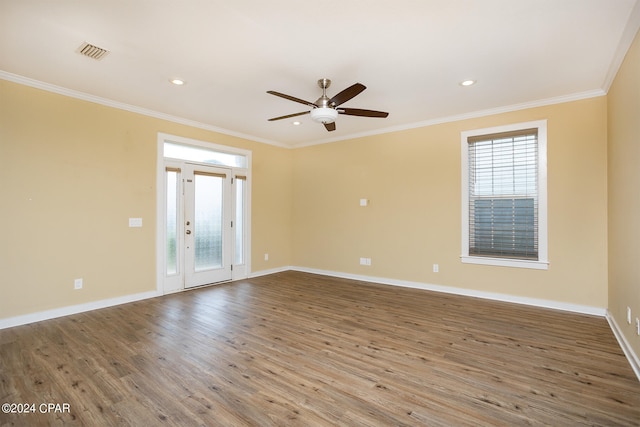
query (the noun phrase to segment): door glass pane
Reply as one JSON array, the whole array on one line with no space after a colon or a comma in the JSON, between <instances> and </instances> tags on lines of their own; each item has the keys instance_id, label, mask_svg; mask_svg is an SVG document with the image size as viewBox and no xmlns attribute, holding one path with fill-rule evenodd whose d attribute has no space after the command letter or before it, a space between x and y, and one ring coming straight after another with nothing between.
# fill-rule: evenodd
<instances>
[{"instance_id":1,"label":"door glass pane","mask_svg":"<svg viewBox=\"0 0 640 427\"><path fill-rule=\"evenodd\" d=\"M236 196L235 229L235 260L234 264L239 265L244 264L244 213L245 185L246 181L244 179L236 178Z\"/></svg>"},{"instance_id":2,"label":"door glass pane","mask_svg":"<svg viewBox=\"0 0 640 427\"><path fill-rule=\"evenodd\" d=\"M174 170L166 170L166 190L167 188L166 200L166 275L174 275L178 273L177 264L177 247L178 203L177 192L178 184L178 171Z\"/></svg>"},{"instance_id":3,"label":"door glass pane","mask_svg":"<svg viewBox=\"0 0 640 427\"><path fill-rule=\"evenodd\" d=\"M222 186L224 177L218 176L196 174L194 178L195 192L194 244L195 246L195 271L200 271L218 268L222 268Z\"/></svg>"}]
</instances>

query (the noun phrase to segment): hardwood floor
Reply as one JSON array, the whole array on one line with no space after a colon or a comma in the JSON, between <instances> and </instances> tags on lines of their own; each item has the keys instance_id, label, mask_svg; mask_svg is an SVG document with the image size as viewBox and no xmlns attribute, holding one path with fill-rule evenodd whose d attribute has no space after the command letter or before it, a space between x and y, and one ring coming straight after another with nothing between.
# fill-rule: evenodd
<instances>
[{"instance_id":1,"label":"hardwood floor","mask_svg":"<svg viewBox=\"0 0 640 427\"><path fill-rule=\"evenodd\" d=\"M35 404L35 414L0 414L0 425L166 426L270 426L392 425L397 426L486 426L555 425L625 426L640 425L640 384L615 339L605 319L411 289L370 284L296 272L286 272L138 302L0 331L0 403ZM41 403L61 404L60 411L42 412Z\"/></svg>"}]
</instances>

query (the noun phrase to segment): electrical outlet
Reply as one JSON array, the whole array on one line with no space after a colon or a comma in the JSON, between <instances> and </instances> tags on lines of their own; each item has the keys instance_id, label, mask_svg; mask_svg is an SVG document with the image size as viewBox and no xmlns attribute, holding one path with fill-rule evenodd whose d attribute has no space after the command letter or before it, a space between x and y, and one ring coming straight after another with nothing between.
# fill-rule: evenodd
<instances>
[{"instance_id":1,"label":"electrical outlet","mask_svg":"<svg viewBox=\"0 0 640 427\"><path fill-rule=\"evenodd\" d=\"M83 279L81 278L79 278L74 280L74 288L75 290L82 289L83 287Z\"/></svg>"},{"instance_id":2,"label":"electrical outlet","mask_svg":"<svg viewBox=\"0 0 640 427\"><path fill-rule=\"evenodd\" d=\"M264 260L267 261L269 260L269 255L270 254L266 253L264 255Z\"/></svg>"},{"instance_id":3,"label":"electrical outlet","mask_svg":"<svg viewBox=\"0 0 640 427\"><path fill-rule=\"evenodd\" d=\"M360 257L360 265L369 266L371 266L371 258Z\"/></svg>"},{"instance_id":4,"label":"electrical outlet","mask_svg":"<svg viewBox=\"0 0 640 427\"><path fill-rule=\"evenodd\" d=\"M439 265L437 264L433 264L433 271L434 273L438 273L439 271Z\"/></svg>"},{"instance_id":5,"label":"electrical outlet","mask_svg":"<svg viewBox=\"0 0 640 427\"><path fill-rule=\"evenodd\" d=\"M628 305L627 310L627 323L630 325L632 321L632 314L631 309Z\"/></svg>"}]
</instances>

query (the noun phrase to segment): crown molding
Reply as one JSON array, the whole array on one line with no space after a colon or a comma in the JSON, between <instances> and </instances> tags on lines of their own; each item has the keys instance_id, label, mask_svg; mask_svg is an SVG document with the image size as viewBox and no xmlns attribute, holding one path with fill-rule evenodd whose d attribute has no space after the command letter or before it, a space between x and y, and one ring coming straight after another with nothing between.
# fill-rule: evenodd
<instances>
[{"instance_id":1,"label":"crown molding","mask_svg":"<svg viewBox=\"0 0 640 427\"><path fill-rule=\"evenodd\" d=\"M345 135L341 137L329 138L306 143L292 144L287 144L237 132L202 123L108 99L69 89L0 70L0 78L8 81L90 102L188 126L283 148L292 149L390 133L476 118L545 106L587 99L606 95L606 91L601 89L571 94L528 102L478 111L389 127L376 130Z\"/></svg>"},{"instance_id":2,"label":"crown molding","mask_svg":"<svg viewBox=\"0 0 640 427\"><path fill-rule=\"evenodd\" d=\"M276 146L283 148L292 148L288 145L251 135L237 132L192 120L179 117L132 105L89 94L40 81L26 77L0 70L0 79L9 81L42 90L106 106L171 122L201 129L239 138Z\"/></svg>"},{"instance_id":3,"label":"crown molding","mask_svg":"<svg viewBox=\"0 0 640 427\"><path fill-rule=\"evenodd\" d=\"M623 31L615 53L613 57L603 85L604 91L608 92L625 58L627 53L640 29L640 1L636 1L635 5L631 12L626 25Z\"/></svg>"},{"instance_id":4,"label":"crown molding","mask_svg":"<svg viewBox=\"0 0 640 427\"><path fill-rule=\"evenodd\" d=\"M377 135L407 130L447 123L507 113L522 110L576 101L598 97L606 95L606 91L601 89L593 90L538 100L529 102L482 110L456 115L389 127L372 131L352 134L337 138L332 138L306 143L297 144L293 148L298 148L328 143Z\"/></svg>"}]
</instances>

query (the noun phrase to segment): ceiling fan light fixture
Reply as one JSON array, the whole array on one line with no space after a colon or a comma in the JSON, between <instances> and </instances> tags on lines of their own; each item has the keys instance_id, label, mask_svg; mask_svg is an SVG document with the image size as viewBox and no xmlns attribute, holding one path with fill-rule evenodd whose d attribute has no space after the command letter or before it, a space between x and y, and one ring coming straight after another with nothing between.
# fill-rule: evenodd
<instances>
[{"instance_id":1,"label":"ceiling fan light fixture","mask_svg":"<svg viewBox=\"0 0 640 427\"><path fill-rule=\"evenodd\" d=\"M325 124L329 123L333 123L336 119L338 115L338 111L336 109L327 107L319 107L311 110L310 113L312 119L316 122Z\"/></svg>"},{"instance_id":2,"label":"ceiling fan light fixture","mask_svg":"<svg viewBox=\"0 0 640 427\"><path fill-rule=\"evenodd\" d=\"M267 93L273 95L292 101L306 105L308 109L304 111L268 119L268 121L275 121L309 114L312 120L318 123L322 123L327 131L331 132L336 130L335 121L339 113L350 116L371 117L386 118L390 113L380 111L352 108L339 107L362 92L367 87L360 83L356 83L343 90L331 98L326 95L326 90L332 82L328 79L321 79L317 82L323 92L321 97L314 102L311 102L275 91L267 91Z\"/></svg>"}]
</instances>

